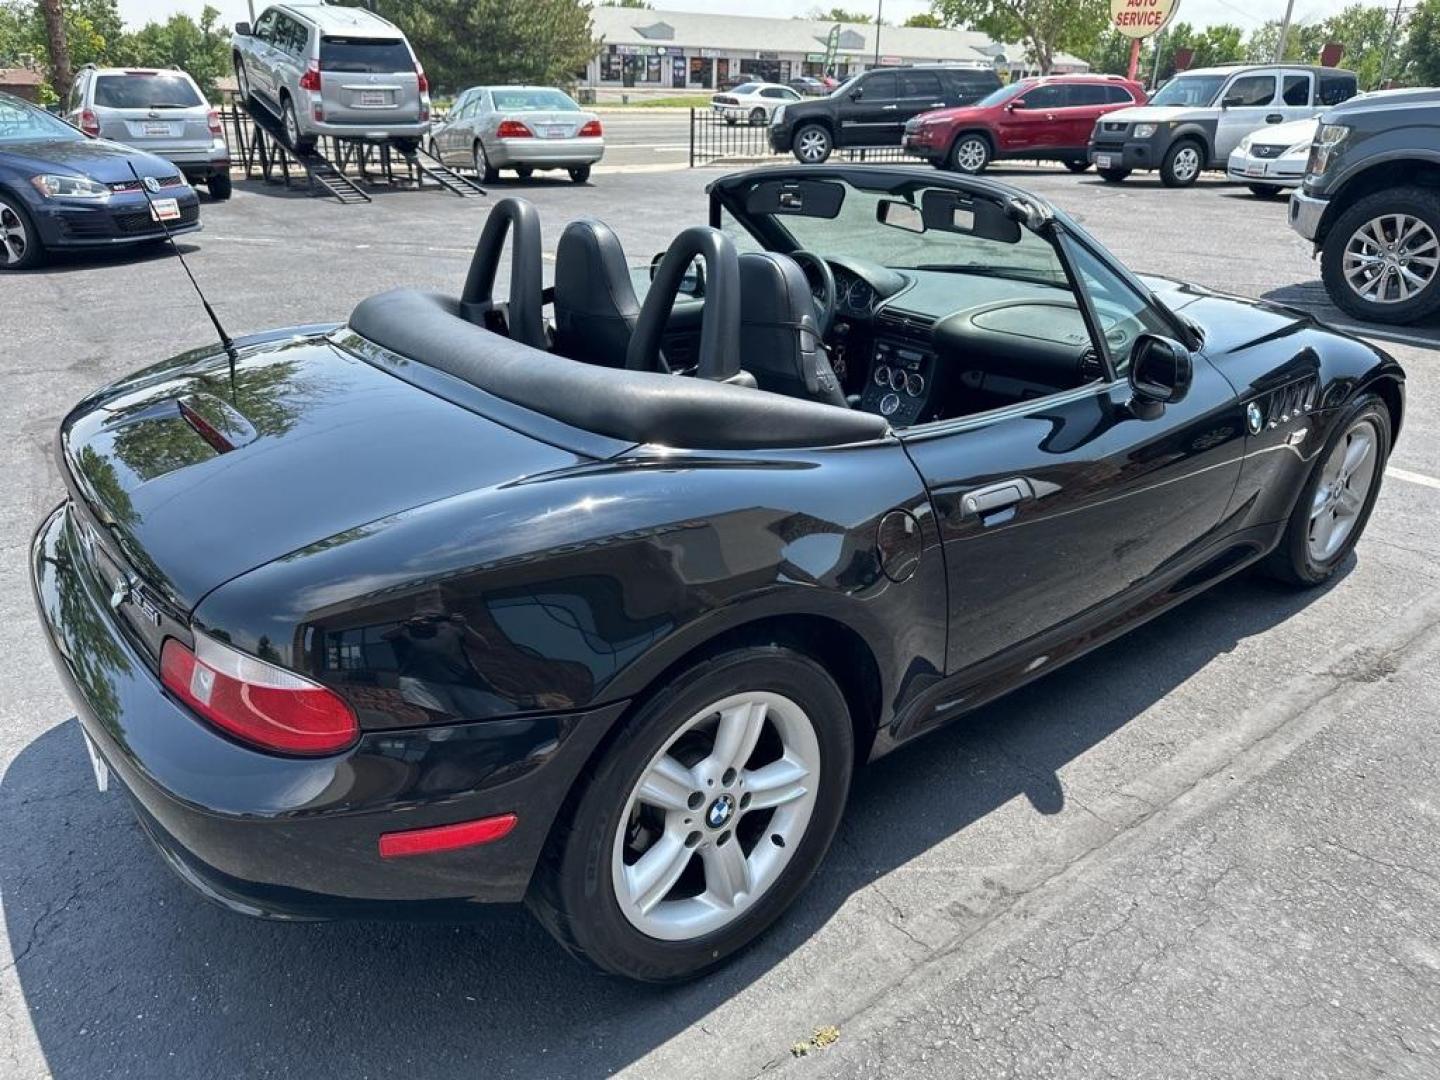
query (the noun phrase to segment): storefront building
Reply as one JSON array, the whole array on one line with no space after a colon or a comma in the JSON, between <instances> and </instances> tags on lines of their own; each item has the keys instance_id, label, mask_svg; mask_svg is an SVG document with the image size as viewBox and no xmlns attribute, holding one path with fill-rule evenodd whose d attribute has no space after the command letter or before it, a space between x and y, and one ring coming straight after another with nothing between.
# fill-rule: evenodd
<instances>
[{"instance_id":1,"label":"storefront building","mask_svg":"<svg viewBox=\"0 0 1440 1080\"><path fill-rule=\"evenodd\" d=\"M1000 45L976 31L901 27L793 19L780 19L596 6L592 11L592 33L600 42L600 51L587 67L585 81L588 86L690 91L721 88L741 79L784 83L801 75L845 77L873 67L942 62L997 68L1006 79L1034 72L1023 62L1021 49ZM1053 68L1058 73L1089 70L1086 62L1063 54Z\"/></svg>"}]
</instances>

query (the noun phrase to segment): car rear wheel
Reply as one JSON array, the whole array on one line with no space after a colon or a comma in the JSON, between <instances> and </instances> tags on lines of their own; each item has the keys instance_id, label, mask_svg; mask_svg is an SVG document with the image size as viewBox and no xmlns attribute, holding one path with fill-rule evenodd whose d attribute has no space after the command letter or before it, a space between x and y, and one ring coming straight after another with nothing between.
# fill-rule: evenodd
<instances>
[{"instance_id":1,"label":"car rear wheel","mask_svg":"<svg viewBox=\"0 0 1440 1080\"><path fill-rule=\"evenodd\" d=\"M498 179L498 171L490 163L482 142L477 138L473 146L472 155L474 170L484 184L494 184Z\"/></svg>"},{"instance_id":2,"label":"car rear wheel","mask_svg":"<svg viewBox=\"0 0 1440 1080\"><path fill-rule=\"evenodd\" d=\"M23 270L39 264L44 259L44 250L27 212L17 199L0 193L0 270Z\"/></svg>"},{"instance_id":3,"label":"car rear wheel","mask_svg":"<svg viewBox=\"0 0 1440 1080\"><path fill-rule=\"evenodd\" d=\"M1160 169L1160 178L1164 186L1174 188L1191 186L1198 177L1204 166L1202 146L1192 139L1181 139L1171 146L1163 158Z\"/></svg>"},{"instance_id":4,"label":"car rear wheel","mask_svg":"<svg viewBox=\"0 0 1440 1080\"><path fill-rule=\"evenodd\" d=\"M1392 428L1389 410L1379 396L1365 393L1346 409L1314 465L1278 547L1268 558L1264 568L1275 578L1304 588L1319 585L1333 576L1360 539L1377 498L1391 445Z\"/></svg>"},{"instance_id":5,"label":"car rear wheel","mask_svg":"<svg viewBox=\"0 0 1440 1080\"><path fill-rule=\"evenodd\" d=\"M1073 173L1081 173L1086 171L1092 166L1090 161L1082 159L1069 159L1064 162L1066 169Z\"/></svg>"},{"instance_id":6,"label":"car rear wheel","mask_svg":"<svg viewBox=\"0 0 1440 1080\"><path fill-rule=\"evenodd\" d=\"M224 201L231 198L233 191L233 181L228 171L211 175L206 182L206 186L211 198L216 201Z\"/></svg>"},{"instance_id":7,"label":"car rear wheel","mask_svg":"<svg viewBox=\"0 0 1440 1080\"><path fill-rule=\"evenodd\" d=\"M986 168L991 158L990 144L984 136L973 133L961 134L952 147L950 158L952 168L957 171L969 174L978 174Z\"/></svg>"},{"instance_id":8,"label":"car rear wheel","mask_svg":"<svg viewBox=\"0 0 1440 1080\"><path fill-rule=\"evenodd\" d=\"M581 184L585 183L589 180L591 173L591 166L587 165L583 165L569 169L568 173L572 181L577 184Z\"/></svg>"},{"instance_id":9,"label":"car rear wheel","mask_svg":"<svg viewBox=\"0 0 1440 1080\"><path fill-rule=\"evenodd\" d=\"M523 180L528 179L533 176L534 170L532 166L520 166L515 169L517 177Z\"/></svg>"},{"instance_id":10,"label":"car rear wheel","mask_svg":"<svg viewBox=\"0 0 1440 1080\"><path fill-rule=\"evenodd\" d=\"M1410 323L1440 310L1440 195L1429 189L1414 187L1379 191L1361 199L1344 211L1329 229L1322 248L1322 275L1330 298L1339 307L1356 318L1383 323Z\"/></svg>"},{"instance_id":11,"label":"car rear wheel","mask_svg":"<svg viewBox=\"0 0 1440 1080\"><path fill-rule=\"evenodd\" d=\"M807 655L773 644L738 648L707 658L674 678L644 704L585 778L566 820L557 825L537 872L528 903L544 924L573 954L611 972L654 983L695 977L750 943L782 913L810 880L832 841L848 791L854 752L852 727L844 697L826 671Z\"/></svg>"},{"instance_id":12,"label":"car rear wheel","mask_svg":"<svg viewBox=\"0 0 1440 1080\"><path fill-rule=\"evenodd\" d=\"M821 164L828 159L832 151L832 141L829 131L823 126L816 124L808 124L800 128L795 134L793 154L802 164Z\"/></svg>"},{"instance_id":13,"label":"car rear wheel","mask_svg":"<svg viewBox=\"0 0 1440 1080\"><path fill-rule=\"evenodd\" d=\"M1259 184L1249 184L1248 188L1255 197L1268 199L1276 197L1281 192L1281 188L1275 185Z\"/></svg>"},{"instance_id":14,"label":"car rear wheel","mask_svg":"<svg viewBox=\"0 0 1440 1080\"><path fill-rule=\"evenodd\" d=\"M764 125L767 121L767 116L764 109L760 107L755 107L750 112L748 116L749 125L756 126Z\"/></svg>"}]
</instances>

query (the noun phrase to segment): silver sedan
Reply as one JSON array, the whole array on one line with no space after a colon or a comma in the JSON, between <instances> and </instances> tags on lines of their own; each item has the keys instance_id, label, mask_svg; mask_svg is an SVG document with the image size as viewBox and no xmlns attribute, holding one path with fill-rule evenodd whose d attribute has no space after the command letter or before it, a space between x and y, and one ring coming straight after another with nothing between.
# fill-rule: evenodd
<instances>
[{"instance_id":1,"label":"silver sedan","mask_svg":"<svg viewBox=\"0 0 1440 1080\"><path fill-rule=\"evenodd\" d=\"M565 93L549 87L503 86L469 88L457 100L457 105L443 121L431 129L429 152L448 166L472 166L486 184L498 178L499 169L513 169L524 179L536 169L565 169L577 184L588 180L592 165L602 158L605 146L599 116L583 110Z\"/></svg>"}]
</instances>

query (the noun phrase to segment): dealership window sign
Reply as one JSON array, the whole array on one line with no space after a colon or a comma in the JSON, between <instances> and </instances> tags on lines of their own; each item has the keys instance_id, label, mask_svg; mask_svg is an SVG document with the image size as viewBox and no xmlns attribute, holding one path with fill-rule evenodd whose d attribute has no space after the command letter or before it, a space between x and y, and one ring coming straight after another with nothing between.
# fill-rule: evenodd
<instances>
[{"instance_id":1,"label":"dealership window sign","mask_svg":"<svg viewBox=\"0 0 1440 1080\"><path fill-rule=\"evenodd\" d=\"M1133 80L1137 77L1141 40L1157 33L1164 28L1173 16L1178 6L1178 0L1110 0L1111 25L1122 34L1132 39L1128 78Z\"/></svg>"}]
</instances>

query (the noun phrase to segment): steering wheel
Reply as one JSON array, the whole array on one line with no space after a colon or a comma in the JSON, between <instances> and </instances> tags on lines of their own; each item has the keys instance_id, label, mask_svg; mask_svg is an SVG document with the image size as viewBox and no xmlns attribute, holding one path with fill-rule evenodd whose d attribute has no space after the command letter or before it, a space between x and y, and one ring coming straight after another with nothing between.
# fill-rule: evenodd
<instances>
[{"instance_id":1,"label":"steering wheel","mask_svg":"<svg viewBox=\"0 0 1440 1080\"><path fill-rule=\"evenodd\" d=\"M789 253L790 257L803 265L807 264L815 269L819 276L823 295L814 299L818 331L822 341L828 338L834 320L837 302L837 285L831 265L823 257L806 250L796 250Z\"/></svg>"}]
</instances>

